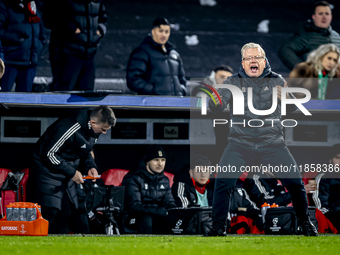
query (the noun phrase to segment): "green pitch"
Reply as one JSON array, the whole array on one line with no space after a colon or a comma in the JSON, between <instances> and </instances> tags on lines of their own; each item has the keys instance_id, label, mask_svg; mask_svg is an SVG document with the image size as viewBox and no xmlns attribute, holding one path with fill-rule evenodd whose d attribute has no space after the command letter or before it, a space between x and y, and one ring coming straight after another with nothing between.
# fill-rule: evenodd
<instances>
[{"instance_id":1,"label":"green pitch","mask_svg":"<svg viewBox=\"0 0 340 255\"><path fill-rule=\"evenodd\" d=\"M209 237L207 238L199 236L133 236L129 235L117 236L93 236L69 235L61 236L54 235L45 237L5 236L0 236L0 254L12 255L13 254L27 254L31 255L40 254L54 255L69 254L73 255L80 254L95 254L102 255L107 254L114 255L118 254L159 255L173 254L177 255L186 254L191 254L195 255L202 254L224 254L231 255L238 254L243 255L254 254L279 255L288 254L286 255L304 254L308 255L315 254L320 255L325 254L329 255L340 254L340 248L339 235L321 235L317 237L293 236L276 236L254 235L230 235L227 237Z\"/></svg>"}]
</instances>

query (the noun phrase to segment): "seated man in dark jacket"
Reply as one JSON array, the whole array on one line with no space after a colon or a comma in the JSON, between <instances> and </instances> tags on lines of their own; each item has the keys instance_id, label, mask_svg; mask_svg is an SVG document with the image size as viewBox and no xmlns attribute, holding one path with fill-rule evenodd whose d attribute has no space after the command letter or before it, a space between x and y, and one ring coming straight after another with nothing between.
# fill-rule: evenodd
<instances>
[{"instance_id":1,"label":"seated man in dark jacket","mask_svg":"<svg viewBox=\"0 0 340 255\"><path fill-rule=\"evenodd\" d=\"M165 167L166 159L165 153L162 147L153 145L148 148L144 160L145 164L142 163L139 169L135 172L130 172L123 178L122 186L125 186L125 202L126 208L129 214L130 221L130 225L136 225L138 233L150 234L157 233L165 233L167 211L170 208L176 207L171 191L168 178L163 173Z\"/></svg>"},{"instance_id":2,"label":"seated man in dark jacket","mask_svg":"<svg viewBox=\"0 0 340 255\"><path fill-rule=\"evenodd\" d=\"M340 144L336 144L331 147L331 151L328 171L320 174L315 178L317 185L317 191L313 195L313 199L317 208L329 219L340 233L340 176L339 172L340 166Z\"/></svg>"},{"instance_id":3,"label":"seated man in dark jacket","mask_svg":"<svg viewBox=\"0 0 340 255\"><path fill-rule=\"evenodd\" d=\"M170 43L168 41L170 34L170 24L168 20L164 18L157 18L154 22L152 32L144 40L131 54L128 63L126 77L128 87L134 91L141 95L163 95L186 96L186 84L185 75L181 58L174 46Z\"/></svg>"},{"instance_id":4,"label":"seated man in dark jacket","mask_svg":"<svg viewBox=\"0 0 340 255\"><path fill-rule=\"evenodd\" d=\"M249 195L251 200L255 202L259 209L265 202L271 205L274 203L280 206L286 206L291 203L292 203L292 199L290 193L286 189L281 183L280 181L273 176L271 179L266 176L261 174L254 174L252 178L247 178L243 187L247 191Z\"/></svg>"},{"instance_id":5,"label":"seated man in dark jacket","mask_svg":"<svg viewBox=\"0 0 340 255\"><path fill-rule=\"evenodd\" d=\"M200 206L212 206L213 194L213 184L210 180L210 171L204 168L211 165L210 160L206 157L202 155L195 155L192 159L190 163L190 168L188 172L189 173L185 173L178 178L178 181L175 181L172 187L172 191L177 207L187 207L199 205Z\"/></svg>"}]
</instances>

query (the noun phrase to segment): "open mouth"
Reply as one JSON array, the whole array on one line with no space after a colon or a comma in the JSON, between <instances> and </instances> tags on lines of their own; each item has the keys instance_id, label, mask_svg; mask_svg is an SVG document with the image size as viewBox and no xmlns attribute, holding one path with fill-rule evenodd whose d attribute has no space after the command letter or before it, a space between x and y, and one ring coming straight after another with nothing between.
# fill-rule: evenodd
<instances>
[{"instance_id":1,"label":"open mouth","mask_svg":"<svg viewBox=\"0 0 340 255\"><path fill-rule=\"evenodd\" d=\"M256 73L258 71L258 67L256 66L252 66L251 65L250 70L252 73Z\"/></svg>"}]
</instances>

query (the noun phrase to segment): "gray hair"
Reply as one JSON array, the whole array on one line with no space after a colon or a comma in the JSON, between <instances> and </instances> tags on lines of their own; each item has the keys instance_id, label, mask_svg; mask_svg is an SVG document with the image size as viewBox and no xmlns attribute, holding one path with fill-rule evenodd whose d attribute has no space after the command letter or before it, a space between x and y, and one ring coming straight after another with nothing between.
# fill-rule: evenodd
<instances>
[{"instance_id":1,"label":"gray hair","mask_svg":"<svg viewBox=\"0 0 340 255\"><path fill-rule=\"evenodd\" d=\"M0 58L0 79L2 77L5 71L5 67L4 63Z\"/></svg>"},{"instance_id":2,"label":"gray hair","mask_svg":"<svg viewBox=\"0 0 340 255\"><path fill-rule=\"evenodd\" d=\"M325 56L329 53L331 52L335 52L338 56L337 66L336 64L333 69L329 72L329 77L334 77L337 71L339 64L340 51L338 47L334 44L329 43L331 44L327 44L321 45L315 50L310 53L307 58L306 63L311 65L317 73L323 70L322 61Z\"/></svg>"},{"instance_id":3,"label":"gray hair","mask_svg":"<svg viewBox=\"0 0 340 255\"><path fill-rule=\"evenodd\" d=\"M250 42L252 43L248 43L243 46L241 50L241 56L243 59L244 52L245 50L253 48L259 48L261 52L261 53L265 58L266 56L265 51L263 49L259 44L254 43Z\"/></svg>"}]
</instances>

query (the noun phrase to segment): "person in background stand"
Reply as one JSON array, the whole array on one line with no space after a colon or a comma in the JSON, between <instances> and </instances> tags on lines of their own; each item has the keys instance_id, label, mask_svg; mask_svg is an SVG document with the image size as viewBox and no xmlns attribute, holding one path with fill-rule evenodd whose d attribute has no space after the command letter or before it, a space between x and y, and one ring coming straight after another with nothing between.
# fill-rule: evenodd
<instances>
[{"instance_id":1,"label":"person in background stand","mask_svg":"<svg viewBox=\"0 0 340 255\"><path fill-rule=\"evenodd\" d=\"M320 45L332 43L336 45L340 48L340 35L335 31L331 28L332 14L331 5L325 1L317 1L314 5L314 12L312 16L312 21L308 20L302 29L286 42L281 46L279 53L279 57L284 64L291 70L298 64L306 60L309 53L314 50L318 48Z\"/></svg>"},{"instance_id":2,"label":"person in background stand","mask_svg":"<svg viewBox=\"0 0 340 255\"><path fill-rule=\"evenodd\" d=\"M0 59L0 80L3 76L5 71L5 67L4 63L2 59Z\"/></svg>"},{"instance_id":3,"label":"person in background stand","mask_svg":"<svg viewBox=\"0 0 340 255\"><path fill-rule=\"evenodd\" d=\"M182 61L179 54L175 49L174 45L168 42L170 35L170 24L168 20L164 18L158 18L153 22L153 27L151 32L135 50L131 53L127 67L126 77L128 86L131 90L136 92L141 95L163 95L184 96L187 94L185 74Z\"/></svg>"},{"instance_id":4,"label":"person in background stand","mask_svg":"<svg viewBox=\"0 0 340 255\"><path fill-rule=\"evenodd\" d=\"M54 1L46 0L44 4L44 23L46 23L46 27L51 29L51 36L49 48L51 66L53 78L52 86L51 90L58 91L87 90L94 90L95 68L94 58L98 48L99 43L106 33L107 27L107 16L105 7L102 0L93 0L85 1L69 0L71 1L64 0Z\"/></svg>"},{"instance_id":5,"label":"person in background stand","mask_svg":"<svg viewBox=\"0 0 340 255\"><path fill-rule=\"evenodd\" d=\"M45 42L45 38L43 24L40 18L40 14L36 6L35 1L27 0L4 0L0 2L0 39L3 47L4 57L4 62L6 65L6 71L0 83L2 93L3 92L10 92L12 89L15 82L16 84L15 92L31 92L33 87L33 81L35 76L38 63L38 59Z\"/></svg>"},{"instance_id":6,"label":"person in background stand","mask_svg":"<svg viewBox=\"0 0 340 255\"><path fill-rule=\"evenodd\" d=\"M327 99L340 99L338 79L333 79L336 75L338 70L339 64L340 50L336 45L332 44L326 44L320 46L309 54L306 62L301 63L296 66L290 74L288 78L295 78L290 80L289 87L302 87L308 89L311 93L312 99L318 99L322 100ZM298 93L293 94L298 98L305 96Z\"/></svg>"},{"instance_id":7,"label":"person in background stand","mask_svg":"<svg viewBox=\"0 0 340 255\"><path fill-rule=\"evenodd\" d=\"M211 73L209 77L204 78L202 82L211 86L212 86L215 84L223 84L224 81L233 74L233 70L230 66L226 65L222 65L217 67L211 72Z\"/></svg>"}]
</instances>

